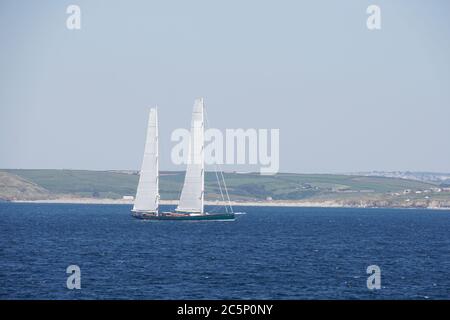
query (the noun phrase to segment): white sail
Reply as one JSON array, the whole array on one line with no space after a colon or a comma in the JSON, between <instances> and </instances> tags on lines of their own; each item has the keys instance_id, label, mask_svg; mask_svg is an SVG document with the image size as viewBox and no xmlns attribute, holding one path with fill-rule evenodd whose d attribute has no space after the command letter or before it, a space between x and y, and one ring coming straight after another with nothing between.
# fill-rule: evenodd
<instances>
[{"instance_id":1,"label":"white sail","mask_svg":"<svg viewBox=\"0 0 450 320\"><path fill-rule=\"evenodd\" d=\"M158 124L157 109L153 107L150 111L145 148L140 174L139 181L133 211L158 212L159 197L158 178L159 180L158 155Z\"/></svg>"},{"instance_id":2,"label":"white sail","mask_svg":"<svg viewBox=\"0 0 450 320\"><path fill-rule=\"evenodd\" d=\"M195 100L192 117L190 137L188 160L184 184L181 194L179 204L176 210L178 211L203 213L204 201L204 139L203 98Z\"/></svg>"}]
</instances>

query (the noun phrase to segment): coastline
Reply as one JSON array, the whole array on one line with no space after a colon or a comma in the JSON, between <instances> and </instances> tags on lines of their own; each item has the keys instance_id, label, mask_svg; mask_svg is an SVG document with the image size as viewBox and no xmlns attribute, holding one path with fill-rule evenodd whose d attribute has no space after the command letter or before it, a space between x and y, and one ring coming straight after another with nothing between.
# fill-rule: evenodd
<instances>
[{"instance_id":1,"label":"coastline","mask_svg":"<svg viewBox=\"0 0 450 320\"><path fill-rule=\"evenodd\" d=\"M322 201L279 201L274 200L270 201L231 201L231 206L244 206L267 207L300 207L323 208L380 208L403 209L419 209L442 210L450 210L450 207L443 207L395 206L366 206L362 205L358 206L354 206L343 203L339 201L326 200ZM13 200L8 202L15 203L24 203L47 204L95 204L126 205L133 205L133 200L99 198L98 198L58 198L54 199L30 200ZM228 204L228 203L221 201L205 201L205 205L211 206L216 205L220 206ZM178 205L178 200L160 200L160 205Z\"/></svg>"},{"instance_id":2,"label":"coastline","mask_svg":"<svg viewBox=\"0 0 450 320\"><path fill-rule=\"evenodd\" d=\"M12 200L11 203L47 203L49 204L53 203L58 204L110 204L133 205L134 201L132 200L97 198L58 198L56 199L28 200ZM243 202L235 201L231 201L231 206L270 206L309 207L345 207L332 201L317 202L305 201L300 202L296 201L288 202L290 201L247 201ZM179 200L161 200L158 202L162 205L177 205ZM205 201L205 205L228 205L228 202L218 201Z\"/></svg>"}]
</instances>

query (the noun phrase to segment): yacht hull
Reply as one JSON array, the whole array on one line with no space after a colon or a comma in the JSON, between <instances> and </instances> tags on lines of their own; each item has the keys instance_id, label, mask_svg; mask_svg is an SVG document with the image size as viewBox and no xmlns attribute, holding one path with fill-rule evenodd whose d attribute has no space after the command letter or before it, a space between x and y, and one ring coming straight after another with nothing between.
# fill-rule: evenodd
<instances>
[{"instance_id":1,"label":"yacht hull","mask_svg":"<svg viewBox=\"0 0 450 320\"><path fill-rule=\"evenodd\" d=\"M161 213L157 215L153 213L137 212L133 212L132 214L134 218L145 220L174 220L181 221L179 220L188 221L199 221L230 220L234 220L235 218L234 213L218 213L196 214L184 214L168 212Z\"/></svg>"}]
</instances>

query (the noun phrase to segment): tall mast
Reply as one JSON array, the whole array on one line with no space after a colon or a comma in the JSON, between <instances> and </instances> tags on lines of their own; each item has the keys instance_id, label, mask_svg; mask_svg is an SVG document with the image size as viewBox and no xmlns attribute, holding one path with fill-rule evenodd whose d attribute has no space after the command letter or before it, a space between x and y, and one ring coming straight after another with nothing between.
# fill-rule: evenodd
<instances>
[{"instance_id":1,"label":"tall mast","mask_svg":"<svg viewBox=\"0 0 450 320\"><path fill-rule=\"evenodd\" d=\"M179 204L176 211L195 213L204 213L204 148L204 136L203 97L195 100L192 114L189 147L188 160L186 171L182 192L181 192Z\"/></svg>"},{"instance_id":2,"label":"tall mast","mask_svg":"<svg viewBox=\"0 0 450 320\"><path fill-rule=\"evenodd\" d=\"M205 174L204 165L204 102L202 97L201 100L201 173L202 171L201 180L201 213L204 213L204 196L205 192L204 185Z\"/></svg>"},{"instance_id":3,"label":"tall mast","mask_svg":"<svg viewBox=\"0 0 450 320\"><path fill-rule=\"evenodd\" d=\"M159 215L159 200L160 196L159 191L159 135L158 114L158 108L156 105L155 110L155 123L156 121L155 128L155 140L156 148L155 152L156 168L156 195L155 199L156 205L156 215Z\"/></svg>"}]
</instances>

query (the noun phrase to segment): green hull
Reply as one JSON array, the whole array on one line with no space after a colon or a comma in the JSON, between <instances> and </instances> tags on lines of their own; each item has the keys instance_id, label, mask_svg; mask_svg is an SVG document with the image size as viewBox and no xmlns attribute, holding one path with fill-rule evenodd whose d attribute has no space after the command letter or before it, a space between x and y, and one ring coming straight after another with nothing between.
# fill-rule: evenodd
<instances>
[{"instance_id":1,"label":"green hull","mask_svg":"<svg viewBox=\"0 0 450 320\"><path fill-rule=\"evenodd\" d=\"M138 212L133 212L133 217L144 220L167 220L190 221L197 221L230 220L234 220L235 218L234 214L232 213L208 214L198 215L180 214L162 213L158 215L146 213Z\"/></svg>"}]
</instances>

